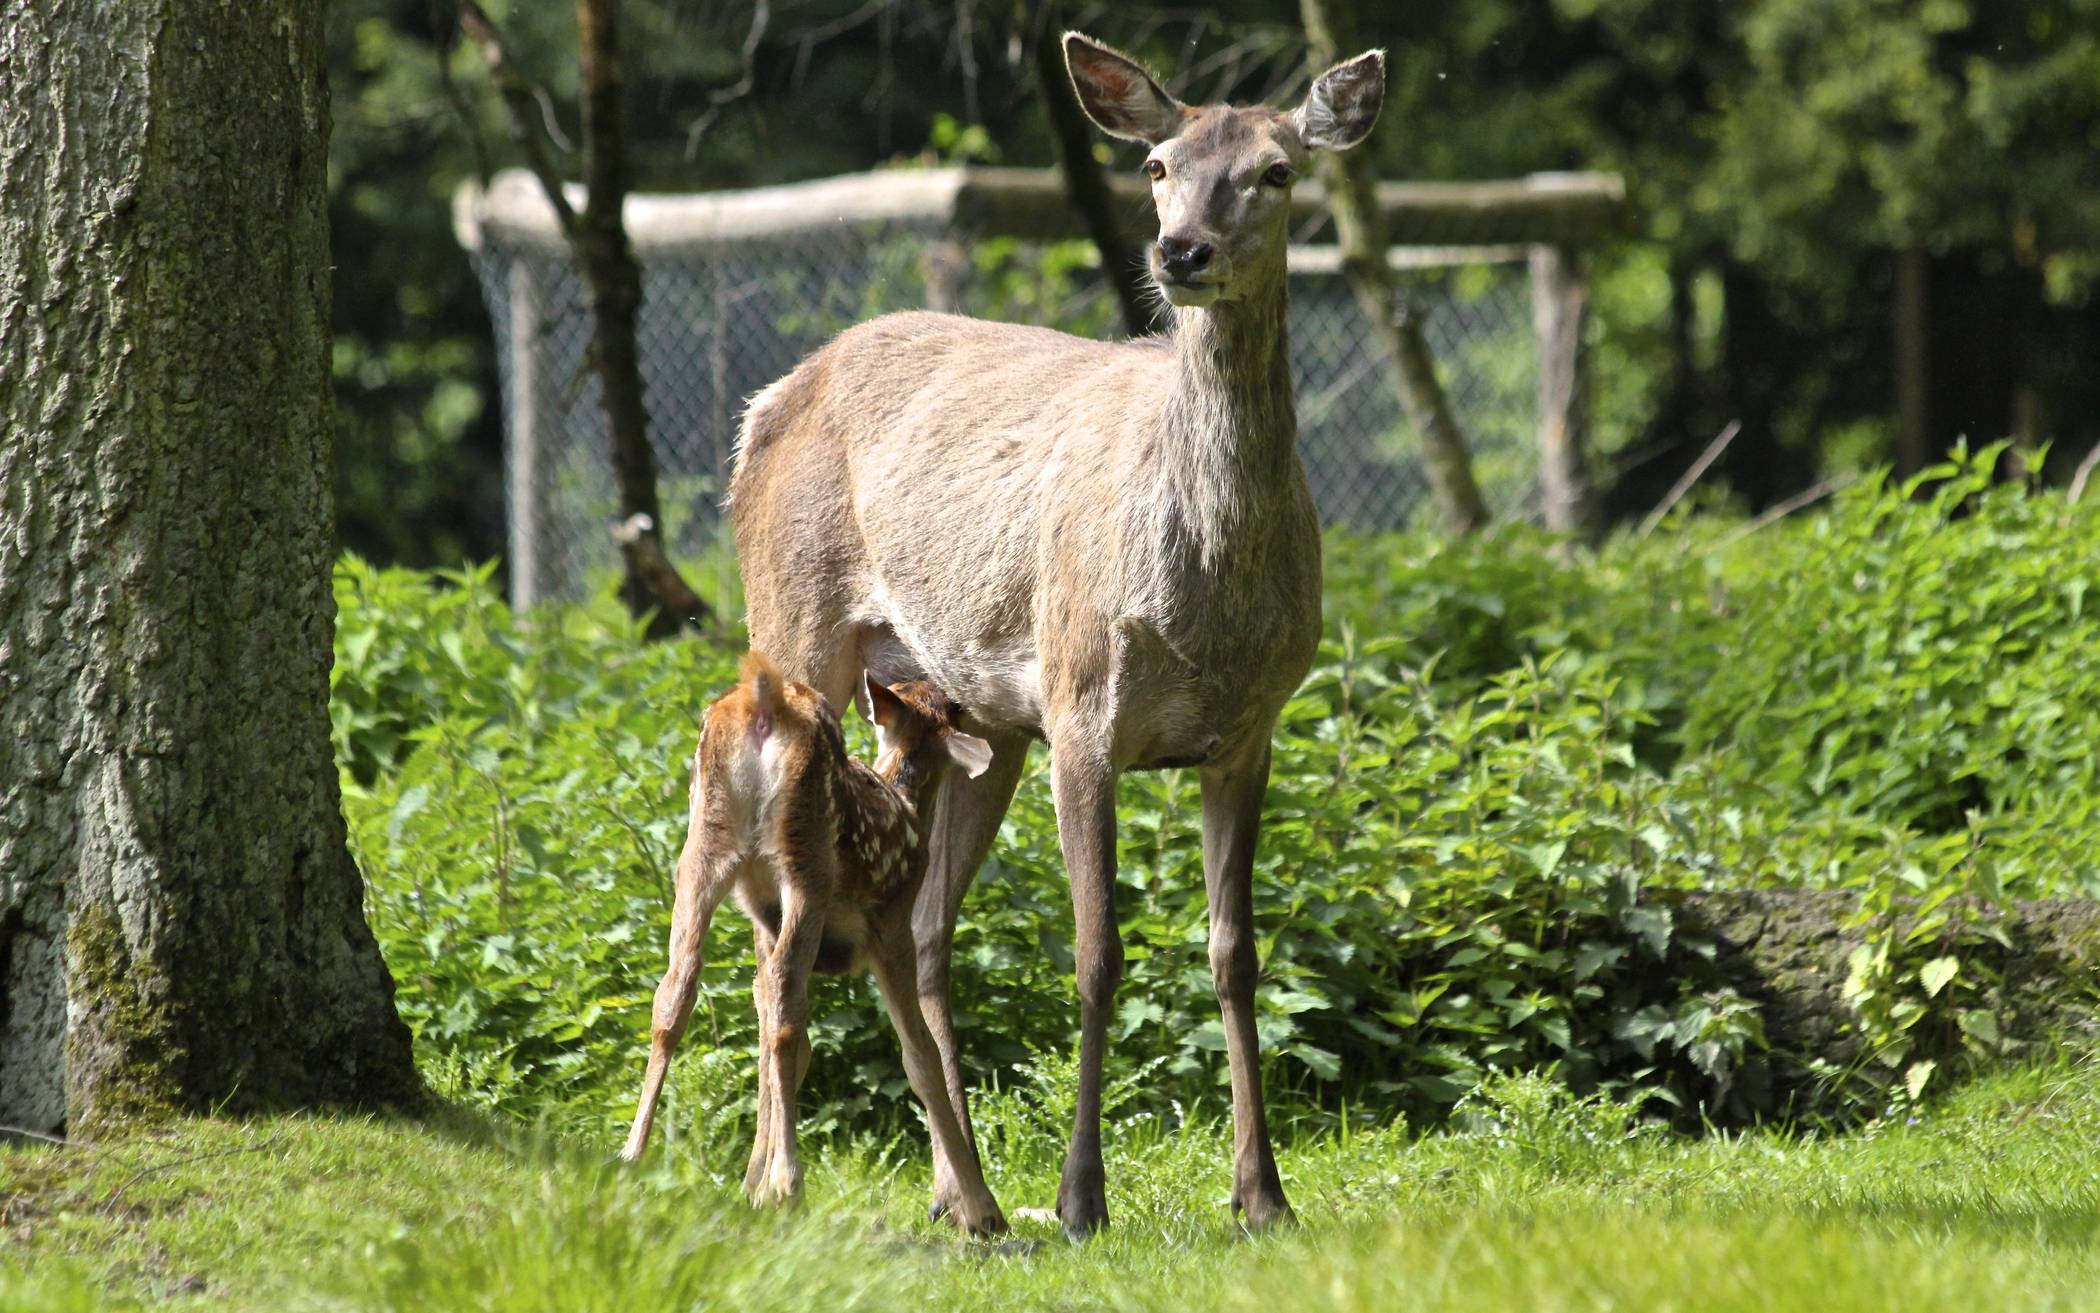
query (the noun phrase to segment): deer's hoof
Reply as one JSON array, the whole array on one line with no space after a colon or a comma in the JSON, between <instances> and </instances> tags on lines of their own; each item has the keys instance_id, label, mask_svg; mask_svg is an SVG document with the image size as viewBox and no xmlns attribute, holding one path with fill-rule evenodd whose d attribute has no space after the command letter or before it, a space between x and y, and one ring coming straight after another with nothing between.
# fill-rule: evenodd
<instances>
[{"instance_id":1,"label":"deer's hoof","mask_svg":"<svg viewBox=\"0 0 2100 1313\"><path fill-rule=\"evenodd\" d=\"M1070 1174L1060 1188L1056 1214L1068 1239L1074 1242L1087 1240L1107 1226L1109 1219L1105 1196L1105 1184L1098 1173L1073 1178Z\"/></svg>"},{"instance_id":2,"label":"deer's hoof","mask_svg":"<svg viewBox=\"0 0 2100 1313\"><path fill-rule=\"evenodd\" d=\"M1003 1236L1009 1233L1011 1229L1006 1217L995 1203L990 1203L980 1210L975 1223L964 1221L964 1229L969 1236L980 1239Z\"/></svg>"},{"instance_id":3,"label":"deer's hoof","mask_svg":"<svg viewBox=\"0 0 2100 1313\"><path fill-rule=\"evenodd\" d=\"M1256 1234L1289 1228L1296 1225L1296 1215L1279 1191L1251 1191L1244 1194L1235 1194L1232 1210L1246 1231Z\"/></svg>"}]
</instances>

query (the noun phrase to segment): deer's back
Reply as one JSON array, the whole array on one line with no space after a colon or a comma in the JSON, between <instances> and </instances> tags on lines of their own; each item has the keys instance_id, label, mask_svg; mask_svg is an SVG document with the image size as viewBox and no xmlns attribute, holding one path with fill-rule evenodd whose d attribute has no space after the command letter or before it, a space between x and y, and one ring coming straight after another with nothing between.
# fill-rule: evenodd
<instances>
[{"instance_id":1,"label":"deer's back","mask_svg":"<svg viewBox=\"0 0 2100 1313\"><path fill-rule=\"evenodd\" d=\"M906 313L869 321L842 334L754 399L746 419L732 486L731 509L756 644L794 654L813 616L893 623L925 675L973 711L988 699L943 652L956 652L981 669L987 648L1026 644L1039 565L1045 501L1063 481L1046 478L1054 461L1073 462L1100 477L1101 489L1077 494L1096 503L1110 491L1103 459L1146 415L1147 378L1166 356L1159 343L1101 343L1041 329L926 313ZM910 604L937 595L938 605Z\"/></svg>"},{"instance_id":2,"label":"deer's back","mask_svg":"<svg viewBox=\"0 0 2100 1313\"><path fill-rule=\"evenodd\" d=\"M1048 647L1111 641L1109 626L1129 615L1209 616L1203 578L1175 576L1156 487L1160 418L1173 389L1172 348L1162 339L1108 344L1029 327L916 312L890 316L848 330L754 399L747 417L731 496L754 642L780 654L799 675L813 679L841 632L878 633L895 646L897 663L878 678L923 675L990 726L1040 729ZM1293 503L1284 488L1293 551L1309 539L1310 592L1317 597L1317 538L1308 498ZM1269 659L1237 639L1229 653L1258 664ZM1257 632L1275 628L1262 617L1247 617Z\"/></svg>"}]
</instances>

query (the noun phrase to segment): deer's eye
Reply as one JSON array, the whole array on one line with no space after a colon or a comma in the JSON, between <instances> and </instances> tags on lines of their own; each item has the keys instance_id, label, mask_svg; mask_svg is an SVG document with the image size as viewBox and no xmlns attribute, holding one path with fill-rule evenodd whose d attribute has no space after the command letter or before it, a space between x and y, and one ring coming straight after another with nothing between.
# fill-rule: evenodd
<instances>
[{"instance_id":1,"label":"deer's eye","mask_svg":"<svg viewBox=\"0 0 2100 1313\"><path fill-rule=\"evenodd\" d=\"M1163 162L1155 158L1144 161L1144 170L1151 180L1156 182L1164 179L1167 171Z\"/></svg>"},{"instance_id":2,"label":"deer's eye","mask_svg":"<svg viewBox=\"0 0 2100 1313\"><path fill-rule=\"evenodd\" d=\"M1295 175L1288 164L1278 163L1270 167L1263 176L1263 182L1267 185L1274 187L1284 187L1290 185Z\"/></svg>"}]
</instances>

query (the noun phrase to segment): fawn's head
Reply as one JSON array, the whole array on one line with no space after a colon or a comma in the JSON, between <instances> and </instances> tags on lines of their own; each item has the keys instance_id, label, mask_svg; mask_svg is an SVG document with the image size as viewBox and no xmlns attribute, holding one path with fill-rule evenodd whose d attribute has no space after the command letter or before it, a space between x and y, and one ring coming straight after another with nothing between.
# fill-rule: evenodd
<instances>
[{"instance_id":1,"label":"fawn's head","mask_svg":"<svg viewBox=\"0 0 2100 1313\"><path fill-rule=\"evenodd\" d=\"M915 774L930 773L945 759L955 760L974 779L991 764L991 748L985 740L962 731L955 725L959 708L933 685L921 679L882 686L869 677L864 688L878 744L875 770L886 779L897 780L907 769Z\"/></svg>"},{"instance_id":2,"label":"fawn's head","mask_svg":"<svg viewBox=\"0 0 2100 1313\"><path fill-rule=\"evenodd\" d=\"M1316 150L1347 150L1368 136L1382 105L1385 77L1384 53L1374 50L1332 67L1315 80L1303 104L1287 112L1264 106L1186 106L1164 90L1143 67L1129 57L1076 32L1063 38L1067 67L1083 108L1103 132L1152 146L1144 167L1151 180L1160 223L1159 239L1147 249L1150 272L1171 305L1206 306L1282 281L1291 186Z\"/></svg>"}]
</instances>

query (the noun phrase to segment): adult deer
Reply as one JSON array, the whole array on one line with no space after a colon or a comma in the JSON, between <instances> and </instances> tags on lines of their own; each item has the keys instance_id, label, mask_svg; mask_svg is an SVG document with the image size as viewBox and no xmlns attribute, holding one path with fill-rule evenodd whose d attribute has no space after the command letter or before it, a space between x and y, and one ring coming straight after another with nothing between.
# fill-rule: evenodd
<instances>
[{"instance_id":1,"label":"adult deer","mask_svg":"<svg viewBox=\"0 0 2100 1313\"><path fill-rule=\"evenodd\" d=\"M1081 1029L1080 1091L1056 1208L1067 1233L1083 1237L1107 1222L1100 1130L1103 1052L1123 959L1114 903L1115 779L1125 769L1199 767L1212 970L1227 1039L1235 1132L1233 1207L1258 1228L1290 1217L1266 1127L1258 1068L1251 874L1275 719L1314 659L1320 623L1320 548L1316 515L1298 455L1286 330L1286 251L1290 188L1315 150L1349 148L1368 135L1383 100L1384 55L1374 50L1326 71L1297 109L1183 106L1130 58L1073 32L1063 39L1068 69L1087 113L1105 133L1145 143L1161 232L1147 260L1175 320L1167 336L1108 344L1033 328L918 312L887 316L846 331L752 400L740 438L730 500L754 643L838 705L872 679L926 678L968 710L968 725L992 744L991 768L973 780L951 771L939 797L927 876L914 912L921 1003L967 1136L966 1100L949 1007L949 952L960 903L1008 808L1030 736L1047 740L1059 834L1075 909ZM935 1212L954 1206L961 1171L935 1157Z\"/></svg>"}]
</instances>

